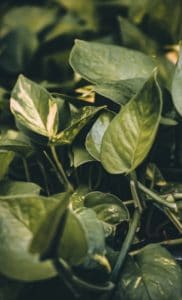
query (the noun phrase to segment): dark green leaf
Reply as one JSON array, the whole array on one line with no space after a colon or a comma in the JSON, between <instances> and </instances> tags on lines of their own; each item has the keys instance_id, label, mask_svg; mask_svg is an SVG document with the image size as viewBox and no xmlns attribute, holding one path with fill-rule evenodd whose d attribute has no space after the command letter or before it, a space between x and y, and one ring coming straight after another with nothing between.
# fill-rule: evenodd
<instances>
[{"instance_id":1,"label":"dark green leaf","mask_svg":"<svg viewBox=\"0 0 182 300\"><path fill-rule=\"evenodd\" d=\"M24 283L11 280L8 279L4 277L0 276L0 299L3 300L17 300L20 295L21 295L21 291L23 290L25 284Z\"/></svg>"},{"instance_id":2,"label":"dark green leaf","mask_svg":"<svg viewBox=\"0 0 182 300\"><path fill-rule=\"evenodd\" d=\"M158 47L156 42L155 41L151 39L146 35L138 28L133 24L126 19L127 18L119 17L118 19L119 23L122 41L124 46L130 48L139 50L150 55L152 55L156 54L157 50Z\"/></svg>"},{"instance_id":3,"label":"dark green leaf","mask_svg":"<svg viewBox=\"0 0 182 300\"><path fill-rule=\"evenodd\" d=\"M1 43L3 50L0 55L0 67L7 72L14 74L17 74L25 70L30 63L38 47L38 40L36 36L29 30L25 28L16 28L11 31L2 39Z\"/></svg>"},{"instance_id":4,"label":"dark green leaf","mask_svg":"<svg viewBox=\"0 0 182 300\"><path fill-rule=\"evenodd\" d=\"M104 135L101 148L101 161L105 169L110 173L116 174L119 173L128 173L135 169L144 159L147 155L152 145L160 122L162 106L162 98L160 88L157 82L155 73L144 85L140 92L135 96L131 100L119 113L112 121L109 126Z\"/></svg>"},{"instance_id":5,"label":"dark green leaf","mask_svg":"<svg viewBox=\"0 0 182 300\"><path fill-rule=\"evenodd\" d=\"M68 214L65 224L61 239L60 239L58 247L58 253L57 251L58 256L62 258L67 261L70 265L77 265L83 262L84 258L87 256L88 252L88 242L86 233L83 225L78 215L71 211L69 211Z\"/></svg>"},{"instance_id":6,"label":"dark green leaf","mask_svg":"<svg viewBox=\"0 0 182 300\"><path fill-rule=\"evenodd\" d=\"M91 192L85 196L84 204L86 207L91 208L96 212L98 219L105 222L113 225L117 225L124 221L130 220L129 219L129 213L127 209L120 199L114 195L110 194L106 194L101 192Z\"/></svg>"},{"instance_id":7,"label":"dark green leaf","mask_svg":"<svg viewBox=\"0 0 182 300\"><path fill-rule=\"evenodd\" d=\"M101 224L97 218L95 213L92 209L84 208L83 207L78 214L79 219L82 224L85 231L88 243L88 255L94 257L94 255L99 255L103 256L105 253L105 243L104 232Z\"/></svg>"},{"instance_id":8,"label":"dark green leaf","mask_svg":"<svg viewBox=\"0 0 182 300\"><path fill-rule=\"evenodd\" d=\"M32 253L39 253L41 258L46 259L52 257L52 251L54 256L56 251L59 240L61 238L57 235L59 235L59 231L61 232L66 220L66 216L67 208L69 204L70 200L70 193L65 192L65 193L58 194L58 197L55 197L56 203L51 211L50 209L39 224L39 226L37 229L32 242L31 245L30 249ZM58 241L54 239L56 239L57 237Z\"/></svg>"},{"instance_id":9,"label":"dark green leaf","mask_svg":"<svg viewBox=\"0 0 182 300\"><path fill-rule=\"evenodd\" d=\"M77 168L82 165L86 163L94 161L94 159L88 152L84 146L85 145L81 145L79 142L75 142L72 147L72 153L73 159L72 157L73 165L76 169Z\"/></svg>"},{"instance_id":10,"label":"dark green leaf","mask_svg":"<svg viewBox=\"0 0 182 300\"><path fill-rule=\"evenodd\" d=\"M182 116L182 103L181 99L182 89L182 44L181 46L180 53L177 65L175 71L172 84L172 96L174 105L179 114Z\"/></svg>"},{"instance_id":11,"label":"dark green leaf","mask_svg":"<svg viewBox=\"0 0 182 300\"><path fill-rule=\"evenodd\" d=\"M10 163L11 163L14 157L14 153L10 151L0 150L0 167L1 165L0 170L0 180L2 180L8 171Z\"/></svg>"},{"instance_id":12,"label":"dark green leaf","mask_svg":"<svg viewBox=\"0 0 182 300\"><path fill-rule=\"evenodd\" d=\"M33 151L33 149L28 138L20 132L12 130L8 130L5 134L3 134L1 139L0 140L0 149L2 149L12 151L21 155L26 156L30 155Z\"/></svg>"},{"instance_id":13,"label":"dark green leaf","mask_svg":"<svg viewBox=\"0 0 182 300\"><path fill-rule=\"evenodd\" d=\"M110 123L114 116L114 115L115 114L110 111L105 111L103 112L102 112L93 125L86 138L86 148L87 150L90 154L92 156L97 160L100 160L101 145L103 136Z\"/></svg>"},{"instance_id":14,"label":"dark green leaf","mask_svg":"<svg viewBox=\"0 0 182 300\"><path fill-rule=\"evenodd\" d=\"M140 253L132 258L130 258L126 261L119 284L118 293L118 299L133 300L139 300L143 299L148 300L162 300L181 299L182 291L182 270L177 264L174 259L169 252L165 249L158 245L149 245L144 248Z\"/></svg>"}]
</instances>

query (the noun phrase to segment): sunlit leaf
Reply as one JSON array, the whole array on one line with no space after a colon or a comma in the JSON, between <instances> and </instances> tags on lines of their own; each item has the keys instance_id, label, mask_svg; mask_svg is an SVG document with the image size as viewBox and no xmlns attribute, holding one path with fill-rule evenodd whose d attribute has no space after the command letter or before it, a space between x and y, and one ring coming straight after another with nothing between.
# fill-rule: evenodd
<instances>
[{"instance_id":1,"label":"sunlit leaf","mask_svg":"<svg viewBox=\"0 0 182 300\"><path fill-rule=\"evenodd\" d=\"M101 149L101 161L105 169L110 173L116 174L119 173L128 173L135 169L145 158L150 150L154 140L159 124L161 116L162 104L161 91L156 79L156 74L154 74L144 85L140 92L134 97L131 100L118 114L111 122L103 137Z\"/></svg>"},{"instance_id":2,"label":"sunlit leaf","mask_svg":"<svg viewBox=\"0 0 182 300\"><path fill-rule=\"evenodd\" d=\"M182 116L182 103L181 99L182 89L182 46L181 44L181 48L178 61L176 67L173 79L172 86L172 96L174 105L179 114Z\"/></svg>"},{"instance_id":3,"label":"sunlit leaf","mask_svg":"<svg viewBox=\"0 0 182 300\"><path fill-rule=\"evenodd\" d=\"M100 160L100 156L102 140L103 137L105 132L114 116L114 115L115 114L110 111L106 111L102 112L93 125L86 138L86 148L87 150L90 154L92 156L97 160Z\"/></svg>"}]
</instances>

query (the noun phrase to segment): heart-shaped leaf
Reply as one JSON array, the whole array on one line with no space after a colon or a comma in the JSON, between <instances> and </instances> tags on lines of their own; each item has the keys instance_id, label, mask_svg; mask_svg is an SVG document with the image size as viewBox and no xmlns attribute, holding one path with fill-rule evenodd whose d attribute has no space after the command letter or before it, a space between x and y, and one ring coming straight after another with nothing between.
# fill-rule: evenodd
<instances>
[{"instance_id":1,"label":"heart-shaped leaf","mask_svg":"<svg viewBox=\"0 0 182 300\"><path fill-rule=\"evenodd\" d=\"M80 40L76 40L75 45L72 50L70 57L70 63L75 72L79 73L82 77L91 82L95 84L99 84L99 82L109 82L115 80L123 80L140 77L145 78L149 77L155 65L152 59L146 55L140 52L132 50L122 47L111 45L106 45L93 42L88 42Z\"/></svg>"},{"instance_id":2,"label":"heart-shaped leaf","mask_svg":"<svg viewBox=\"0 0 182 300\"><path fill-rule=\"evenodd\" d=\"M126 261L118 287L118 297L115 299L135 300L139 300L143 299L148 300L162 300L181 299L182 291L182 271L174 259L168 251L164 248L158 245L149 245L144 248L140 253L132 258L130 258Z\"/></svg>"},{"instance_id":3,"label":"heart-shaped leaf","mask_svg":"<svg viewBox=\"0 0 182 300\"><path fill-rule=\"evenodd\" d=\"M151 148L160 122L162 106L162 100L161 91L156 78L156 73L154 73L144 85L138 94L132 98L130 102L120 111L110 124L103 137L101 149L101 161L105 169L110 173L116 174L123 173L128 173L132 171L144 160Z\"/></svg>"},{"instance_id":4,"label":"heart-shaped leaf","mask_svg":"<svg viewBox=\"0 0 182 300\"><path fill-rule=\"evenodd\" d=\"M105 111L103 112L102 112L93 125L86 138L86 148L87 150L90 154L92 156L97 160L100 160L100 156L102 140L104 134L115 114L110 111Z\"/></svg>"},{"instance_id":5,"label":"heart-shaped leaf","mask_svg":"<svg viewBox=\"0 0 182 300\"><path fill-rule=\"evenodd\" d=\"M182 103L181 99L182 89L182 44L181 47L178 61L176 67L173 79L172 86L172 97L174 105L179 114L182 116Z\"/></svg>"},{"instance_id":6,"label":"heart-shaped leaf","mask_svg":"<svg viewBox=\"0 0 182 300\"><path fill-rule=\"evenodd\" d=\"M117 46L111 45L106 45L93 42L87 42L79 40L76 40L75 45L72 50L70 57L70 63L73 69L85 79L95 84L95 90L100 94L120 104L124 104L142 87L143 79L147 79L155 66L155 62L148 56L140 52Z\"/></svg>"},{"instance_id":7,"label":"heart-shaped leaf","mask_svg":"<svg viewBox=\"0 0 182 300\"><path fill-rule=\"evenodd\" d=\"M48 143L56 145L71 144L75 137L94 115L100 111L104 107L95 107L87 106L80 109L76 112L70 122L70 111L69 104L62 99L58 98L53 98L44 88L21 75L20 75L12 92L10 104L11 110L14 115L17 122L17 126L34 141L42 144ZM40 139L41 135L43 139Z\"/></svg>"}]
</instances>

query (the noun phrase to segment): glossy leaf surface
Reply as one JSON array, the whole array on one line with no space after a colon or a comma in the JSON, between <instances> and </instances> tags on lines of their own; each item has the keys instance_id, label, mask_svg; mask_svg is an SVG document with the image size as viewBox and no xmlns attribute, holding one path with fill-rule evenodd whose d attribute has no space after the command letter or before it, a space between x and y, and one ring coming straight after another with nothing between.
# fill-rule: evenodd
<instances>
[{"instance_id":1,"label":"glossy leaf surface","mask_svg":"<svg viewBox=\"0 0 182 300\"><path fill-rule=\"evenodd\" d=\"M161 116L162 104L161 91L156 79L156 74L154 74L144 85L138 94L132 98L130 102L120 111L110 124L103 137L101 149L101 162L106 170L110 173L116 174L121 173L129 173L135 169L145 158L150 150L154 140L159 124Z\"/></svg>"},{"instance_id":2,"label":"glossy leaf surface","mask_svg":"<svg viewBox=\"0 0 182 300\"><path fill-rule=\"evenodd\" d=\"M122 299L129 300L137 300L141 299L150 300L160 300L181 299L182 291L182 270L168 251L164 248L158 245L149 245L144 248L139 254L127 260L123 270L123 273L120 280L118 294L118 299Z\"/></svg>"},{"instance_id":3,"label":"glossy leaf surface","mask_svg":"<svg viewBox=\"0 0 182 300\"><path fill-rule=\"evenodd\" d=\"M99 116L93 125L86 138L86 148L87 150L90 154L93 157L97 160L100 160L100 156L102 140L104 134L115 114L110 111L105 111Z\"/></svg>"}]
</instances>

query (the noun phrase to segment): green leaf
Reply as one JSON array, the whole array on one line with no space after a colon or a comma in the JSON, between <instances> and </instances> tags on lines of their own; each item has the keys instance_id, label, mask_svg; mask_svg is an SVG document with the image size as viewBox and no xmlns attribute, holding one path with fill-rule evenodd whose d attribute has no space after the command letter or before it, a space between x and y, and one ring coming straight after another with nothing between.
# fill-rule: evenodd
<instances>
[{"instance_id":1,"label":"green leaf","mask_svg":"<svg viewBox=\"0 0 182 300\"><path fill-rule=\"evenodd\" d=\"M62 232L62 228L63 228L66 220L66 216L67 208L69 204L70 200L70 193L65 192L60 194L54 198L56 202L54 207L50 210L47 213L41 221L38 226L31 244L30 251L33 253L39 253L40 257L43 259L52 258L52 251L54 256L55 255L57 250L57 245L61 236L59 236L58 232Z\"/></svg>"},{"instance_id":2,"label":"green leaf","mask_svg":"<svg viewBox=\"0 0 182 300\"><path fill-rule=\"evenodd\" d=\"M103 112L102 112L93 125L86 138L86 148L87 150L90 154L92 156L97 160L100 160L100 156L102 140L103 136L109 125L114 116L114 113L110 111L105 111Z\"/></svg>"},{"instance_id":3,"label":"green leaf","mask_svg":"<svg viewBox=\"0 0 182 300\"><path fill-rule=\"evenodd\" d=\"M44 29L48 26L55 22L56 12L56 11L57 10L48 8L36 6L26 5L18 7L14 7L8 10L8 12L4 15L3 19L3 23L10 28L14 29L16 27L22 27L27 28L31 31L35 33L38 33Z\"/></svg>"},{"instance_id":4,"label":"green leaf","mask_svg":"<svg viewBox=\"0 0 182 300\"><path fill-rule=\"evenodd\" d=\"M41 188L41 187L34 183L30 182L11 181L4 181L0 182L0 197L3 196L14 196L23 195L26 197L27 193L28 195L32 194L39 195Z\"/></svg>"},{"instance_id":5,"label":"green leaf","mask_svg":"<svg viewBox=\"0 0 182 300\"><path fill-rule=\"evenodd\" d=\"M144 248L140 253L132 258L130 258L126 261L120 280L118 287L118 299L133 300L138 300L142 299L149 300L162 300L181 299L182 291L182 271L174 259L168 251L164 248L158 245L149 245Z\"/></svg>"},{"instance_id":6,"label":"green leaf","mask_svg":"<svg viewBox=\"0 0 182 300\"><path fill-rule=\"evenodd\" d=\"M88 187L89 186L79 185L77 189L75 190L70 199L71 204L74 211L80 208L83 208L84 207L84 203L85 195L89 193L90 191Z\"/></svg>"},{"instance_id":7,"label":"green leaf","mask_svg":"<svg viewBox=\"0 0 182 300\"><path fill-rule=\"evenodd\" d=\"M55 145L58 145L71 144L75 138L84 126L99 112L104 108L105 108L105 106L99 107L86 106L84 107L79 109L72 119L71 124L70 126L65 129L61 132L56 135L52 141Z\"/></svg>"},{"instance_id":8,"label":"green leaf","mask_svg":"<svg viewBox=\"0 0 182 300\"><path fill-rule=\"evenodd\" d=\"M105 107L97 107L87 106L80 109L74 115L70 122L71 115L69 106L70 105L60 98L53 98L44 88L21 75L20 75L12 92L10 104L11 110L14 115L17 122L17 126L34 141L38 143L48 143L56 145L71 144L75 137L80 131L90 120L97 113ZM43 139L39 139L41 135Z\"/></svg>"},{"instance_id":9,"label":"green leaf","mask_svg":"<svg viewBox=\"0 0 182 300\"><path fill-rule=\"evenodd\" d=\"M101 161L105 169L110 173L116 174L123 173L128 173L132 171L144 160L151 148L160 122L162 106L162 98L160 88L156 79L156 73L154 73L152 77L146 82L138 94L132 98L130 102L125 106L111 122L103 137L101 149Z\"/></svg>"},{"instance_id":10,"label":"green leaf","mask_svg":"<svg viewBox=\"0 0 182 300\"><path fill-rule=\"evenodd\" d=\"M146 55L140 52L132 50L122 47L111 45L106 45L93 42L87 42L79 40L76 40L75 45L72 50L70 57L70 63L75 72L79 73L82 77L91 82L99 85L100 82L109 82L115 80L123 80L140 77L145 78L149 77L155 65L152 59Z\"/></svg>"},{"instance_id":11,"label":"green leaf","mask_svg":"<svg viewBox=\"0 0 182 300\"><path fill-rule=\"evenodd\" d=\"M29 131L45 137L50 140L54 138L59 130L63 128L67 123L69 119L70 114L69 109L62 99L54 99L44 88L23 76L24 75L20 75L12 92L10 103L11 110L14 115L18 124L22 130L32 138L38 140L35 137L29 133ZM62 119L59 118L62 113Z\"/></svg>"},{"instance_id":12,"label":"green leaf","mask_svg":"<svg viewBox=\"0 0 182 300\"><path fill-rule=\"evenodd\" d=\"M87 256L88 252L88 243L86 233L84 229L83 225L78 215L77 215L73 212L69 210L67 218L64 226L64 230L62 234L61 238L59 242L57 254L60 257L67 261L70 265L77 265L83 262L84 258Z\"/></svg>"},{"instance_id":13,"label":"green leaf","mask_svg":"<svg viewBox=\"0 0 182 300\"><path fill-rule=\"evenodd\" d=\"M10 151L0 150L0 167L1 165L0 170L0 180L2 180L8 171L10 163L11 163L14 157L14 153Z\"/></svg>"},{"instance_id":14,"label":"green leaf","mask_svg":"<svg viewBox=\"0 0 182 300\"><path fill-rule=\"evenodd\" d=\"M57 200L53 198L48 198L37 196L30 196L20 195L17 197L13 195L11 196L1 196L0 199L0 272L10 278L27 281L39 280L49 278L56 275L56 273L50 261L40 263L38 254L32 254L28 251L34 234L47 214L54 209L57 202Z\"/></svg>"},{"instance_id":15,"label":"green leaf","mask_svg":"<svg viewBox=\"0 0 182 300\"><path fill-rule=\"evenodd\" d=\"M111 45L107 45L91 42L86 42L77 39L70 55L70 63L75 72L79 73L83 78L95 84L95 90L102 95L121 104L126 103L130 96L134 94L142 87L143 79L148 78L155 66L155 61L148 56L140 52L117 46Z\"/></svg>"},{"instance_id":16,"label":"green leaf","mask_svg":"<svg viewBox=\"0 0 182 300\"><path fill-rule=\"evenodd\" d=\"M3 134L0 140L0 149L12 151L16 153L24 156L28 156L33 152L33 148L29 140L26 136L19 132L14 130L9 130Z\"/></svg>"},{"instance_id":17,"label":"green leaf","mask_svg":"<svg viewBox=\"0 0 182 300\"><path fill-rule=\"evenodd\" d=\"M150 55L152 55L156 54L158 48L157 43L145 34L135 25L128 21L127 19L120 16L118 19L120 31L121 32L122 44L126 47L138 50Z\"/></svg>"},{"instance_id":18,"label":"green leaf","mask_svg":"<svg viewBox=\"0 0 182 300\"><path fill-rule=\"evenodd\" d=\"M125 105L141 88L146 80L143 78L131 78L133 79L119 80L115 80L107 82L101 82L97 85L96 85L92 88L99 94L115 102L120 105Z\"/></svg>"},{"instance_id":19,"label":"green leaf","mask_svg":"<svg viewBox=\"0 0 182 300\"><path fill-rule=\"evenodd\" d=\"M72 147L72 162L74 167L77 168L82 165L89 162L93 162L94 160L94 159L88 152L84 146L85 145L80 144L79 142L75 142Z\"/></svg>"},{"instance_id":20,"label":"green leaf","mask_svg":"<svg viewBox=\"0 0 182 300\"><path fill-rule=\"evenodd\" d=\"M116 196L112 194L99 192L95 191L90 193L85 196L84 205L89 208L91 208L96 212L98 219L105 222L113 225L117 225L124 221L128 221L129 219L129 213L127 209L120 199Z\"/></svg>"},{"instance_id":21,"label":"green leaf","mask_svg":"<svg viewBox=\"0 0 182 300\"><path fill-rule=\"evenodd\" d=\"M25 70L30 64L31 60L37 49L39 44L36 35L29 30L25 28L15 28L6 35L1 41L3 49L0 55L0 68L9 73L16 74L17 74Z\"/></svg>"},{"instance_id":22,"label":"green leaf","mask_svg":"<svg viewBox=\"0 0 182 300\"><path fill-rule=\"evenodd\" d=\"M176 109L180 115L181 117L182 115L182 103L181 99L182 89L182 44L181 47L179 57L174 74L173 80L172 83L172 88L171 93L172 91L172 97L174 105Z\"/></svg>"},{"instance_id":23,"label":"green leaf","mask_svg":"<svg viewBox=\"0 0 182 300\"><path fill-rule=\"evenodd\" d=\"M80 221L82 224L86 234L88 245L88 255L94 257L94 255L104 255L106 251L105 248L105 239L103 227L97 218L96 214L92 209L86 208L82 208L78 214Z\"/></svg>"}]
</instances>

